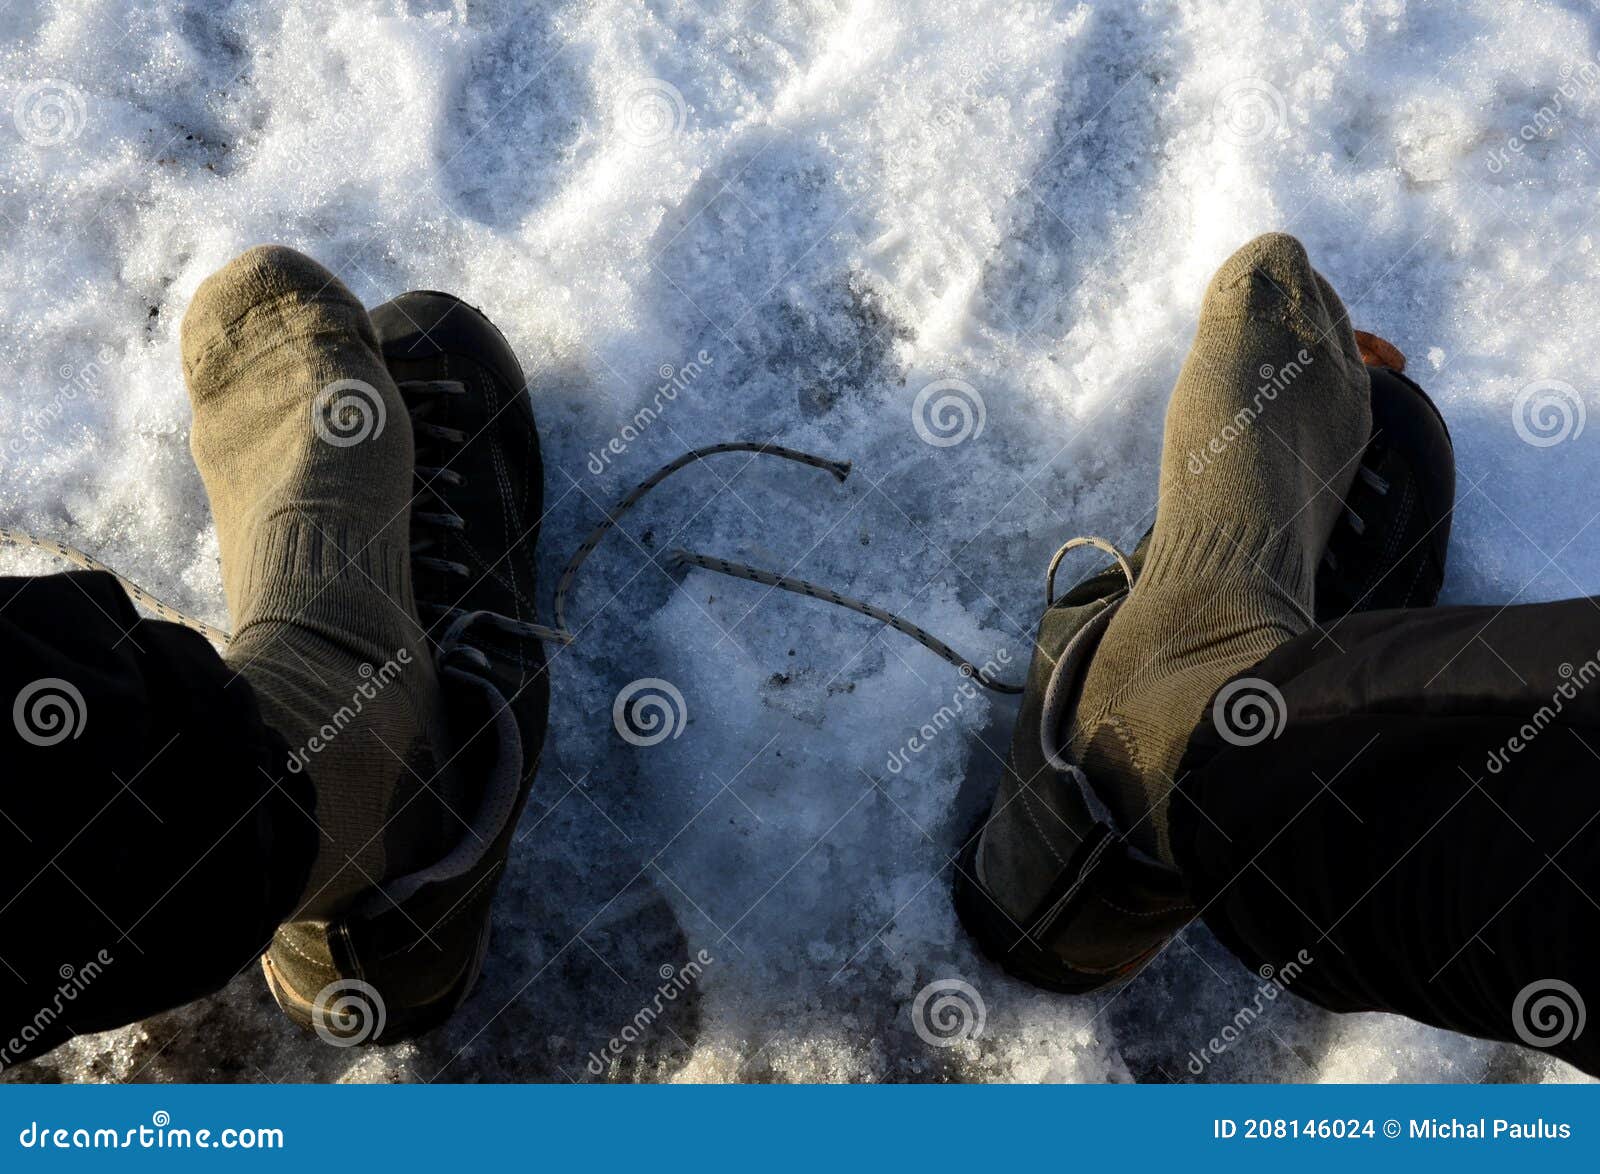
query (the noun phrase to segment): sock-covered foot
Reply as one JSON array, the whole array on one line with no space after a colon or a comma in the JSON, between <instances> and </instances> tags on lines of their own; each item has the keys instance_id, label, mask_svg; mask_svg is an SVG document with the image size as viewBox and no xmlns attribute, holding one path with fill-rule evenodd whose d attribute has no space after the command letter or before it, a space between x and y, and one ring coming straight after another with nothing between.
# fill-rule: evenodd
<instances>
[{"instance_id":1,"label":"sock-covered foot","mask_svg":"<svg viewBox=\"0 0 1600 1174\"><path fill-rule=\"evenodd\" d=\"M446 784L433 776L440 710L438 680L413 605L408 547L414 452L409 417L382 361L365 308L329 271L293 250L262 246L246 252L200 285L183 322L181 351L193 408L192 447L217 524L224 585L235 635L225 657L253 687L266 720L291 747L287 769L307 771L316 785L320 847L299 915L327 916L381 881L436 859L449 839Z\"/></svg>"},{"instance_id":2,"label":"sock-covered foot","mask_svg":"<svg viewBox=\"0 0 1600 1174\"><path fill-rule=\"evenodd\" d=\"M1142 574L1108 628L1086 674L1070 745L1093 784L1136 845L1169 862L1167 802L1187 740L1219 686L1310 625L1315 570L1370 435L1369 384L1344 306L1292 236L1271 233L1246 244L1223 265L1207 289L1196 336L1167 409L1156 523Z\"/></svg>"}]
</instances>

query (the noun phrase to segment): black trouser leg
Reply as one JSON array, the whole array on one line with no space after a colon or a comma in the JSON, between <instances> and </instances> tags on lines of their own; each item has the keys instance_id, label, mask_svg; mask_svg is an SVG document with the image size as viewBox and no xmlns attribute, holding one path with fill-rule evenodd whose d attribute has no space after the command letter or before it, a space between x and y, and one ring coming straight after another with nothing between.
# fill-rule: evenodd
<instances>
[{"instance_id":1,"label":"black trouser leg","mask_svg":"<svg viewBox=\"0 0 1600 1174\"><path fill-rule=\"evenodd\" d=\"M1536 1044L1592 1073L1600 1072L1600 1029L1576 1030L1600 1000L1600 600L1584 599L1509 608L1463 607L1372 614L1346 620L1327 639L1315 631L1287 643L1238 679L1257 678L1282 695L1284 719L1277 736L1248 745L1249 729L1228 737L1212 712L1192 738L1173 810L1175 852L1214 933L1251 966L1284 967L1304 951L1313 961L1296 968L1290 990L1332 1010L1384 1010L1480 1037Z\"/></svg>"},{"instance_id":2,"label":"black trouser leg","mask_svg":"<svg viewBox=\"0 0 1600 1174\"><path fill-rule=\"evenodd\" d=\"M0 578L0 949L0 1068L43 1052L73 1035L115 1027L214 992L259 954L300 895L316 847L311 780L285 772L286 747L260 720L253 694L200 636L177 625L140 620L121 588L108 575L73 574L33 578Z\"/></svg>"}]
</instances>

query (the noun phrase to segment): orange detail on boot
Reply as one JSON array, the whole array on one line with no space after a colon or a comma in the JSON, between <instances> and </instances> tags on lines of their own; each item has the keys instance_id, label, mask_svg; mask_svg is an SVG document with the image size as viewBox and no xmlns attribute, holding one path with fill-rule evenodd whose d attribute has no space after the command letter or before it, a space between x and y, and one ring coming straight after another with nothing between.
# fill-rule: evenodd
<instances>
[{"instance_id":1,"label":"orange detail on boot","mask_svg":"<svg viewBox=\"0 0 1600 1174\"><path fill-rule=\"evenodd\" d=\"M1354 334L1362 360L1366 365L1386 367L1398 372L1403 372L1406 364L1405 356L1393 344L1378 336L1367 332L1356 330Z\"/></svg>"}]
</instances>

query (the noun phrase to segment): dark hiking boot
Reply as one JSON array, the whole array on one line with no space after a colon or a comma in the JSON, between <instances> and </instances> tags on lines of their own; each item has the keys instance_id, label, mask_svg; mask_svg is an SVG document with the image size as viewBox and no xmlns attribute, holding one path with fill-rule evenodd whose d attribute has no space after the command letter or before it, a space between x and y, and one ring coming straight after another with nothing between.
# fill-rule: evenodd
<instances>
[{"instance_id":1,"label":"dark hiking boot","mask_svg":"<svg viewBox=\"0 0 1600 1174\"><path fill-rule=\"evenodd\" d=\"M1082 770L1067 758L1064 741L1088 665L1105 630L1143 565L1148 533L1123 568L1115 565L1085 580L1047 608L1041 623L1005 770L991 811L965 844L954 876L954 898L959 917L985 954L1017 978L1056 992L1085 993L1129 977L1155 956L1196 913L1181 875L1127 840ZM1372 389L1373 435L1316 584L1317 623L1328 623L1351 611L1433 604L1442 582L1454 489L1454 458L1447 430L1427 396L1399 371L1396 367L1367 367Z\"/></svg>"},{"instance_id":2,"label":"dark hiking boot","mask_svg":"<svg viewBox=\"0 0 1600 1174\"><path fill-rule=\"evenodd\" d=\"M542 510L542 471L537 433L522 372L507 342L483 314L448 294L413 291L371 312L383 357L412 417L416 448L417 495L412 506L412 566L417 604L438 667L451 738L452 768L470 781L468 803L448 823L453 846L429 867L384 883L351 912L329 921L295 921L280 928L263 962L270 989L291 1019L337 1045L396 1041L439 1025L467 998L479 974L488 945L492 903L544 739L549 693L541 629L534 623L535 549Z\"/></svg>"},{"instance_id":3,"label":"dark hiking boot","mask_svg":"<svg viewBox=\"0 0 1600 1174\"><path fill-rule=\"evenodd\" d=\"M1318 574L1314 609L1319 623L1334 625L1341 617L1357 612L1434 605L1442 588L1455 492L1455 466L1452 441L1439 411L1419 386L1403 374L1403 360L1390 348L1400 366L1368 368L1372 384L1373 434L1347 499L1345 515L1332 533Z\"/></svg>"}]
</instances>

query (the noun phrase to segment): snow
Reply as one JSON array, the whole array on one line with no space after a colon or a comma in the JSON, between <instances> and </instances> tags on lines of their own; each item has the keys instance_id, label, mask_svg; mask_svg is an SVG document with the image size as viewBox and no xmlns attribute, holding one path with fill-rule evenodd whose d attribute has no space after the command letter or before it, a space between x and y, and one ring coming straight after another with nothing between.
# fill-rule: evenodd
<instances>
[{"instance_id":1,"label":"snow","mask_svg":"<svg viewBox=\"0 0 1600 1174\"><path fill-rule=\"evenodd\" d=\"M375 1050L331 1049L282 1021L253 970L201 1004L65 1047L15 1079L596 1079L589 1062L654 997L664 971L707 951L705 971L599 1078L699 1080L1567 1080L1576 1074L1543 1055L1451 1036L1387 1016L1334 1017L1286 998L1198 1077L1188 1061L1260 984L1198 926L1121 993L1069 1000L1021 986L975 955L950 910L948 855L988 800L1015 703L977 699L895 773L885 764L961 687L950 667L868 621L766 588L660 565L676 545L796 573L906 613L976 660L1027 650L1049 553L1075 533L1135 539L1152 511L1161 415L1210 272L1237 244L1268 228L1295 232L1365 325L1407 352L1454 429L1462 478L1447 601L1541 600L1600 590L1600 543L1572 540L1590 521L1591 433L1534 446L1512 424L1521 389L1556 380L1580 413L1600 364L1594 195L1600 164L1600 16L1579 1L1047 2L1036 0L556 0L357 0L344 4L12 0L0 10L0 317L0 517L87 548L177 605L224 624L215 537L189 455L176 326L200 280L248 244L276 240L309 251L372 305L410 287L448 288L488 310L530 373L549 466L542 563L547 585L605 505L684 448L729 439L771 440L856 462L846 484L798 465L733 455L669 481L592 558L570 607L584 638L555 661L552 733L500 901L486 980L452 1024L422 1041ZM949 1047L927 1043L910 1018L917 992L950 977L972 985L986 1010L981 1036ZM621 689L641 677L669 681L683 697L678 736L639 747L604 719ZM983 428L950 445L911 405L943 380ZM687 383L642 430L623 431L675 375ZM4 551L0 572L37 573L47 563Z\"/></svg>"}]
</instances>

